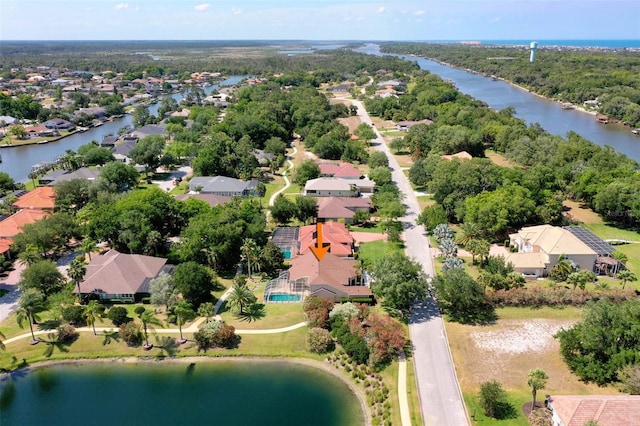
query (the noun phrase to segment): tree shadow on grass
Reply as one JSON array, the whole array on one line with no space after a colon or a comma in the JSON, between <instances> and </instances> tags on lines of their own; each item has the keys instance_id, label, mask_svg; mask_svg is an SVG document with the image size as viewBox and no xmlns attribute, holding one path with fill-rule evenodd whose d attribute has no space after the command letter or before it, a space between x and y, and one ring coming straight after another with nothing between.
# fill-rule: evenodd
<instances>
[{"instance_id":1,"label":"tree shadow on grass","mask_svg":"<svg viewBox=\"0 0 640 426\"><path fill-rule=\"evenodd\" d=\"M171 357L175 357L176 353L180 346L175 338L167 336L155 336L156 343L155 348L160 349L160 353L158 354L158 358Z\"/></svg>"},{"instance_id":2,"label":"tree shadow on grass","mask_svg":"<svg viewBox=\"0 0 640 426\"><path fill-rule=\"evenodd\" d=\"M263 318L266 316L265 305L260 303L254 303L248 307L246 311L241 314L239 313L234 316L241 321L248 322L253 322Z\"/></svg>"},{"instance_id":3,"label":"tree shadow on grass","mask_svg":"<svg viewBox=\"0 0 640 426\"><path fill-rule=\"evenodd\" d=\"M59 341L54 333L51 333L46 336L50 339L48 340L42 340L40 341L46 345L45 350L43 354L46 358L50 358L52 356L56 349L61 353L68 353L69 349L68 348L72 342L63 342ZM76 337L74 341L78 338Z\"/></svg>"},{"instance_id":4,"label":"tree shadow on grass","mask_svg":"<svg viewBox=\"0 0 640 426\"><path fill-rule=\"evenodd\" d=\"M61 325L61 321L59 320L47 320L38 323L38 328L41 330L52 330L56 329Z\"/></svg>"},{"instance_id":5,"label":"tree shadow on grass","mask_svg":"<svg viewBox=\"0 0 640 426\"><path fill-rule=\"evenodd\" d=\"M119 332L117 331L103 331L103 340L102 345L105 346L114 342L118 343L120 341Z\"/></svg>"}]
</instances>

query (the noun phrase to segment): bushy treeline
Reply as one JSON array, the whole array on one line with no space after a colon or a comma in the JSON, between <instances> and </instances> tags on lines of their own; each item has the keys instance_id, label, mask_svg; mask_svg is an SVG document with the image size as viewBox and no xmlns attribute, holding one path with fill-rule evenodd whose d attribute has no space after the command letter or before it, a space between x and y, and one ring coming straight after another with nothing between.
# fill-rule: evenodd
<instances>
[{"instance_id":1,"label":"bushy treeline","mask_svg":"<svg viewBox=\"0 0 640 426\"><path fill-rule=\"evenodd\" d=\"M620 49L612 50L606 49L572 50L567 48L559 49L539 48L535 62L529 63L529 50L525 47L470 46L454 45L422 44L412 43L410 44L388 44L382 49L399 53L411 53L449 63L457 67L471 69L486 74L500 77L527 88L543 96L580 105L585 101L598 99L600 106L599 111L607 116L626 122L635 127L640 126L640 58L637 53ZM510 60L499 59L504 57L514 58Z\"/></svg>"},{"instance_id":2,"label":"bushy treeline","mask_svg":"<svg viewBox=\"0 0 640 426\"><path fill-rule=\"evenodd\" d=\"M566 138L550 135L536 123L530 126L513 116L513 109L493 111L465 95L459 94L447 83L432 75L417 78L411 89L397 98L372 98L366 106L378 115L395 119L431 119L433 124L419 124L412 127L402 141L395 141L393 148L410 153L415 161L410 171L410 178L413 183L426 189L443 208L448 219L453 222L475 222L483 228L484 237L501 241L510 230L526 224L543 223L557 224L562 222L562 201L567 198L581 201L599 213L607 220L626 227L637 228L640 224L640 205L634 196L640 188L639 166L637 162L617 152L610 147L601 147L570 131ZM500 166L484 158L487 148L502 154L517 167ZM475 157L469 161L442 161L440 155L466 151Z\"/></svg>"}]
</instances>

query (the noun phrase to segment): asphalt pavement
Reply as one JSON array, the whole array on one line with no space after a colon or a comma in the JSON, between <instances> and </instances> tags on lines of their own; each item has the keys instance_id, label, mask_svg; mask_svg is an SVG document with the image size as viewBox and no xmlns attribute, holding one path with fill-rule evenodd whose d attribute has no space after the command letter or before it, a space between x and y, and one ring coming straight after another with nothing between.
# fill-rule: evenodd
<instances>
[{"instance_id":1,"label":"asphalt pavement","mask_svg":"<svg viewBox=\"0 0 640 426\"><path fill-rule=\"evenodd\" d=\"M461 426L470 424L456 375L442 318L436 300L430 297L414 305L409 326L410 336L413 347L413 358L424 423L429 426ZM393 180L405 196L404 202L407 207L407 215L401 219L404 225L404 238L407 255L422 265L425 272L430 278L435 274L428 240L424 227L416 225L417 218L420 213L420 208L413 188L368 115L360 101L352 101L358 107L358 115L364 123L372 125L378 137L372 143L376 149L386 153L388 157Z\"/></svg>"}]
</instances>

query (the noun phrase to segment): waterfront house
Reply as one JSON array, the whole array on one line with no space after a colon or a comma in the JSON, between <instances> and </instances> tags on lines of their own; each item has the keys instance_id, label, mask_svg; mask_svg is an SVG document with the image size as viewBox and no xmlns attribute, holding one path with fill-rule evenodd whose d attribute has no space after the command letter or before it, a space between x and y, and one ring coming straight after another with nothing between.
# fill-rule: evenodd
<instances>
[{"instance_id":1,"label":"waterfront house","mask_svg":"<svg viewBox=\"0 0 640 426\"><path fill-rule=\"evenodd\" d=\"M166 128L162 125L146 125L131 132L131 135L137 137L138 139L142 139L148 136L154 135L158 135L165 136L166 132Z\"/></svg>"},{"instance_id":2,"label":"waterfront house","mask_svg":"<svg viewBox=\"0 0 640 426\"><path fill-rule=\"evenodd\" d=\"M171 266L166 265L167 259L136 254L124 254L112 249L102 255L94 256L86 267L85 279L80 284L80 295L95 294L102 301L140 302L145 297L149 297L149 285L151 280L163 272L171 273ZM78 295L78 290L74 287L74 293Z\"/></svg>"},{"instance_id":3,"label":"waterfront house","mask_svg":"<svg viewBox=\"0 0 640 426\"><path fill-rule=\"evenodd\" d=\"M203 176L201 177L193 177L189 183L190 192L205 193L231 197L236 196L243 197L258 196L257 187L259 182L256 180L246 181L224 176Z\"/></svg>"},{"instance_id":4,"label":"waterfront house","mask_svg":"<svg viewBox=\"0 0 640 426\"><path fill-rule=\"evenodd\" d=\"M77 179L84 179L92 182L97 180L100 175L100 170L86 167L82 167L73 171L65 170L60 173L53 172L43 177L38 181L42 184L50 186L55 186L62 182Z\"/></svg>"},{"instance_id":5,"label":"waterfront house","mask_svg":"<svg viewBox=\"0 0 640 426\"><path fill-rule=\"evenodd\" d=\"M66 120L59 118L53 118L42 123L44 126L50 129L65 130L70 130L74 128L75 128L75 124L67 120Z\"/></svg>"}]
</instances>

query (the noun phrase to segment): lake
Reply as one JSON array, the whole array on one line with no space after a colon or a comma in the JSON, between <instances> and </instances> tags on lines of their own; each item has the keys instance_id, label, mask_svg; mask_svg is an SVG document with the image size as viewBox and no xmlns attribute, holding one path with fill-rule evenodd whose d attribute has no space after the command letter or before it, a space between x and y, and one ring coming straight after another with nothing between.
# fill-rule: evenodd
<instances>
[{"instance_id":1,"label":"lake","mask_svg":"<svg viewBox=\"0 0 640 426\"><path fill-rule=\"evenodd\" d=\"M342 380L317 368L285 361L218 360L214 362L182 363L144 362L131 364L114 362L68 364L43 367L24 374L16 373L15 377L2 383L0 402L0 425L66 425L75 424L119 426L149 424L156 426L213 424L220 425L262 425L348 426L365 424L359 399Z\"/></svg>"}]
</instances>

